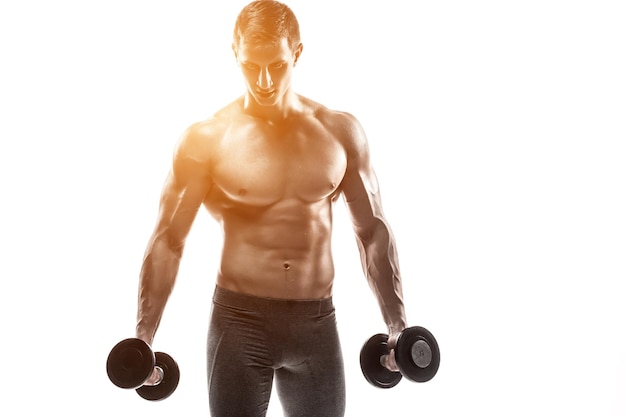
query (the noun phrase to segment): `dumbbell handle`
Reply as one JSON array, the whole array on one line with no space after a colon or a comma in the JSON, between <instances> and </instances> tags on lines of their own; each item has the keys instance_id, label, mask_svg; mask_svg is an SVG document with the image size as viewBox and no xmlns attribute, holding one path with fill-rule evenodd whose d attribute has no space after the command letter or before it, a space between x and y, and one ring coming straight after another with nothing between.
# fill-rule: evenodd
<instances>
[{"instance_id":1,"label":"dumbbell handle","mask_svg":"<svg viewBox=\"0 0 626 417\"><path fill-rule=\"evenodd\" d=\"M158 385L162 382L164 377L164 373L163 369L159 366L155 366L153 371L149 378L141 385L144 386L154 386Z\"/></svg>"},{"instance_id":2,"label":"dumbbell handle","mask_svg":"<svg viewBox=\"0 0 626 417\"><path fill-rule=\"evenodd\" d=\"M398 372L399 370L396 361L395 356L395 352L392 348L388 354L384 354L380 356L380 365L393 372Z\"/></svg>"},{"instance_id":3,"label":"dumbbell handle","mask_svg":"<svg viewBox=\"0 0 626 417\"><path fill-rule=\"evenodd\" d=\"M424 341L420 340L412 344L410 350L413 362L417 366L424 368L430 365L431 358L431 354L424 358L424 352L425 348L430 353L430 346ZM388 354L381 355L380 362L382 366L394 372L400 371L400 368L397 363L394 349L390 349Z\"/></svg>"}]
</instances>

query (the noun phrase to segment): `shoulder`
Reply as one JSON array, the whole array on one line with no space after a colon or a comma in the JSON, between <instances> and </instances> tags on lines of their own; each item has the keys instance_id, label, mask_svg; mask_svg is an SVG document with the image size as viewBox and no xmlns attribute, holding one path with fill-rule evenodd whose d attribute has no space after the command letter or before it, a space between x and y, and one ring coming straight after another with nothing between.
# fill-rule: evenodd
<instances>
[{"instance_id":1,"label":"shoulder","mask_svg":"<svg viewBox=\"0 0 626 417\"><path fill-rule=\"evenodd\" d=\"M363 199L365 190L370 196L378 193L378 183L372 166L368 140L364 130L358 119L351 113L344 111L330 109L320 105L316 110L316 118L344 149L347 159L346 171L341 186L341 190L349 202L362 201L370 201L369 198Z\"/></svg>"},{"instance_id":2,"label":"shoulder","mask_svg":"<svg viewBox=\"0 0 626 417\"><path fill-rule=\"evenodd\" d=\"M187 127L179 139L176 145L175 155L176 159L193 160L200 162L208 162L216 146L223 137L225 132L231 124L233 116L235 104L231 103L206 119L194 123Z\"/></svg>"},{"instance_id":3,"label":"shoulder","mask_svg":"<svg viewBox=\"0 0 626 417\"><path fill-rule=\"evenodd\" d=\"M362 126L358 119L352 114L346 111L333 109L305 97L300 97L304 107L321 123L328 132L335 136L346 145L356 146L365 144L367 140Z\"/></svg>"},{"instance_id":4,"label":"shoulder","mask_svg":"<svg viewBox=\"0 0 626 417\"><path fill-rule=\"evenodd\" d=\"M316 117L325 127L330 134L331 134L339 141L346 151L349 157L355 157L367 151L368 147L367 137L363 128L359 120L350 112L332 109L320 105L316 110Z\"/></svg>"}]
</instances>

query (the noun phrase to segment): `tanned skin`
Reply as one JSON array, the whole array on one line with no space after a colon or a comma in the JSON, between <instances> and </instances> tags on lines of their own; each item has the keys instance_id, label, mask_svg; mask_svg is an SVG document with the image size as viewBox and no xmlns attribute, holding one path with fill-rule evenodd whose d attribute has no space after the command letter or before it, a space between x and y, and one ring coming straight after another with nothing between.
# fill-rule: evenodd
<instances>
[{"instance_id":1,"label":"tanned skin","mask_svg":"<svg viewBox=\"0 0 626 417\"><path fill-rule=\"evenodd\" d=\"M216 284L228 290L263 297L290 299L323 299L331 296L335 274L331 249L332 207L342 194L355 232L365 275L377 299L393 345L400 332L407 327L403 302L401 280L395 242L383 211L377 179L371 164L367 138L359 122L350 114L329 109L294 92L291 83L293 70L302 52L302 43L292 49L284 37L281 42L271 45L248 45L243 38L233 49L246 86L245 94L219 111L209 119L190 126L179 140L174 154L173 163L162 192L157 223L146 250L140 277L136 336L151 345L176 278L186 238L199 208L203 205L219 223L223 231L223 248ZM391 357L386 365L393 370L398 369Z\"/></svg>"}]
</instances>

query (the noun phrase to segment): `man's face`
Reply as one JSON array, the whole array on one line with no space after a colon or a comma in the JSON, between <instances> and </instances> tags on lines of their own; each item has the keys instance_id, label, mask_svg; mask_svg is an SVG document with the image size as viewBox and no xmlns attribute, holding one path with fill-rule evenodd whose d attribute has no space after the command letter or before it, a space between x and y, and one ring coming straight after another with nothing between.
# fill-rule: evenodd
<instances>
[{"instance_id":1,"label":"man's face","mask_svg":"<svg viewBox=\"0 0 626 417\"><path fill-rule=\"evenodd\" d=\"M251 45L242 40L238 45L234 45L234 49L238 63L242 71L248 92L260 106L269 106L276 105L290 87L293 68L302 49L301 45L294 51L289 46L286 38L282 38L280 42L273 45Z\"/></svg>"}]
</instances>

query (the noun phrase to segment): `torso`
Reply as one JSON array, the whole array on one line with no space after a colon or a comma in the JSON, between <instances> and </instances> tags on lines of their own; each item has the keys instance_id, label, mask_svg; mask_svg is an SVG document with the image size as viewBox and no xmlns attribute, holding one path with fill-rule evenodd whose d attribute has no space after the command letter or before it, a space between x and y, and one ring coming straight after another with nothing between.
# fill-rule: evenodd
<instances>
[{"instance_id":1,"label":"torso","mask_svg":"<svg viewBox=\"0 0 626 417\"><path fill-rule=\"evenodd\" d=\"M327 298L331 295L334 269L331 253L332 204L337 197L347 166L347 156L340 139L332 127L332 112L309 103L302 112L276 124L241 113L235 103L216 116L224 119L211 150L210 176L213 183L204 203L213 216L221 222L224 232L224 244L217 284L226 289L264 297L299 299Z\"/></svg>"}]
</instances>

